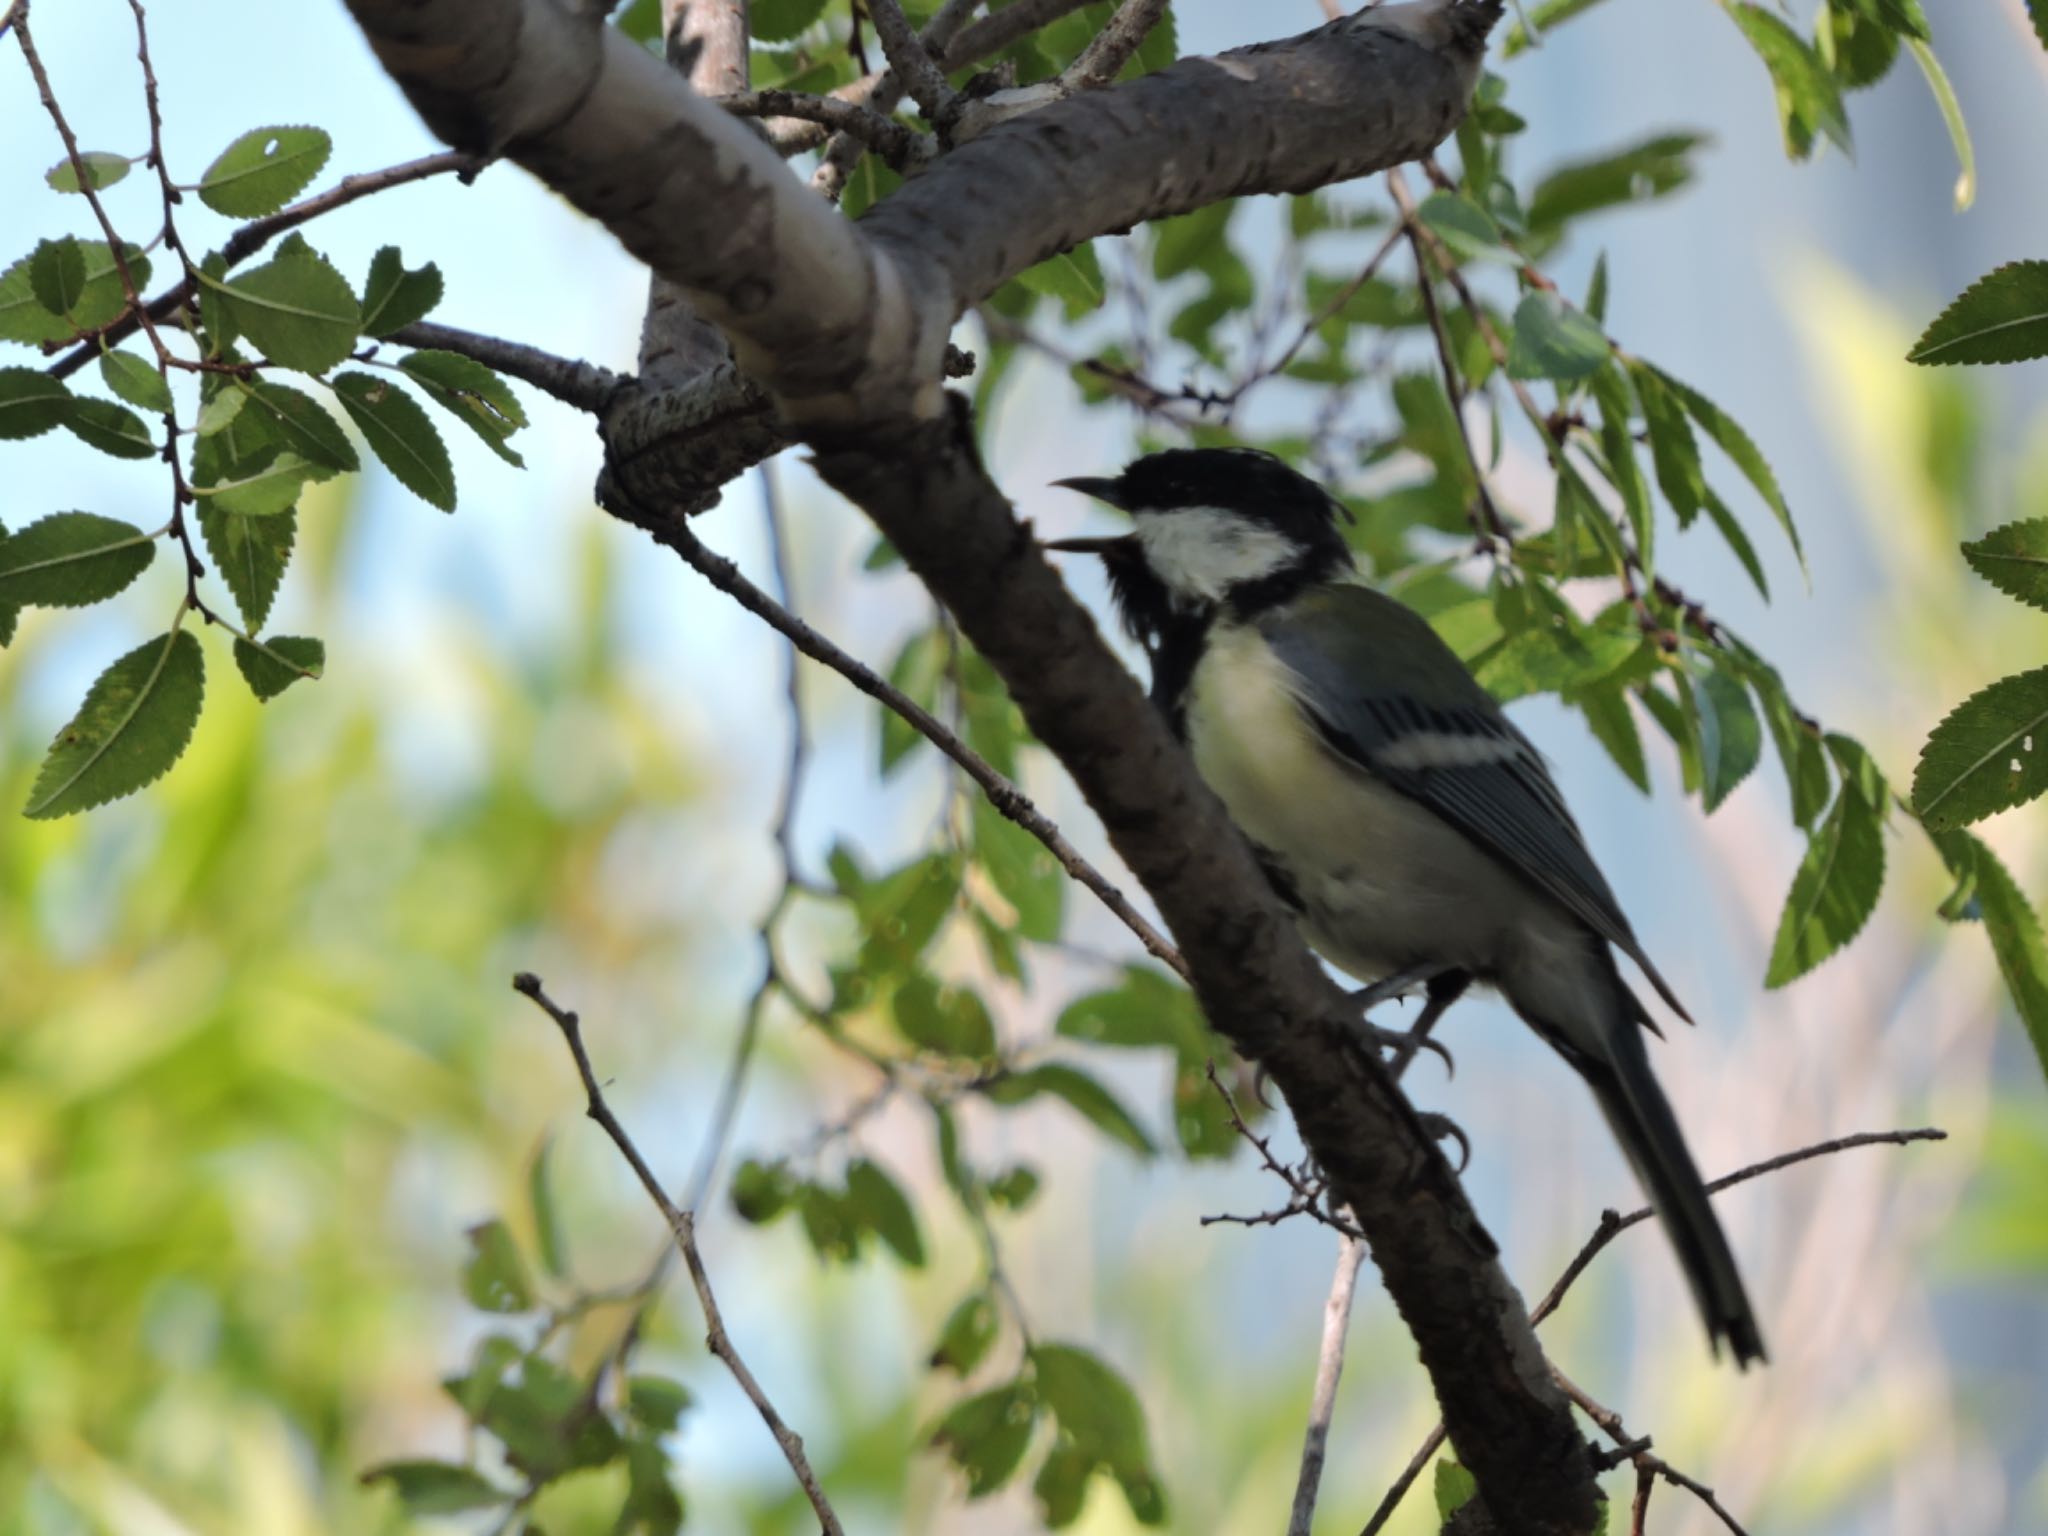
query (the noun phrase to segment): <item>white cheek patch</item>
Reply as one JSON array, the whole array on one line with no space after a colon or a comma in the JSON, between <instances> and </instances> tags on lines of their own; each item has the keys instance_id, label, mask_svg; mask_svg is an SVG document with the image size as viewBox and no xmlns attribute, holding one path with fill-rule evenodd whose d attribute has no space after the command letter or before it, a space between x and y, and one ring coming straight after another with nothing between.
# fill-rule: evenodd
<instances>
[{"instance_id":1,"label":"white cheek patch","mask_svg":"<svg viewBox=\"0 0 2048 1536\"><path fill-rule=\"evenodd\" d=\"M1195 507L1157 513L1139 513L1135 527L1148 565L1179 603L1220 601L1232 587L1273 574L1299 559L1301 550L1283 534L1217 508Z\"/></svg>"},{"instance_id":2,"label":"white cheek patch","mask_svg":"<svg viewBox=\"0 0 2048 1536\"><path fill-rule=\"evenodd\" d=\"M1511 760L1524 754L1519 742L1497 736L1425 731L1401 737L1373 755L1376 762L1394 771L1417 771L1479 766Z\"/></svg>"}]
</instances>

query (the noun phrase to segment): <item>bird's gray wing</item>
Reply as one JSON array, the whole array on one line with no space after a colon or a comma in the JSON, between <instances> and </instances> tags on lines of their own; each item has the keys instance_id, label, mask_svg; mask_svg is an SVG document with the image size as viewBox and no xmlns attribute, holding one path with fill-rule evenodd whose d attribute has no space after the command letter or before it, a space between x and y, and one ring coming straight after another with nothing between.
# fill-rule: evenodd
<instances>
[{"instance_id":1,"label":"bird's gray wing","mask_svg":"<svg viewBox=\"0 0 2048 1536\"><path fill-rule=\"evenodd\" d=\"M1363 586L1344 585L1315 592L1260 619L1260 630L1299 683L1298 698L1323 740L1341 757L1439 815L1634 959L1662 997L1681 1017L1690 1018L1644 952L1593 859L1540 754L1423 618L1398 602Z\"/></svg>"}]
</instances>

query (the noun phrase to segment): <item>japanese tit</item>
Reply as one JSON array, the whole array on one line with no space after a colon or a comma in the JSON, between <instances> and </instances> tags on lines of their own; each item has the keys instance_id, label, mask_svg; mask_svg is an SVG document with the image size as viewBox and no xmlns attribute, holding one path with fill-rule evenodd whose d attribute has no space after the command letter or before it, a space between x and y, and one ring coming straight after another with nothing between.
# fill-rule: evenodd
<instances>
[{"instance_id":1,"label":"japanese tit","mask_svg":"<svg viewBox=\"0 0 2048 1536\"><path fill-rule=\"evenodd\" d=\"M1360 981L1432 979L1489 983L1587 1082L1667 1229L1717 1350L1724 1339L1740 1365L1766 1358L1760 1332L1732 1255L1670 1105L1651 1071L1641 1031L1652 1019L1619 974L1612 949L1623 951L1674 1012L1690 1018L1644 952L1588 850L1539 753L1423 618L1362 582L1337 524L1346 510L1318 485L1262 451L1201 449L1160 452L1133 462L1117 477L1057 481L1130 514L1135 528L1127 536L1053 541L1047 548L1101 555L1122 621L1151 659L1152 696L1255 850L1313 948Z\"/></svg>"}]
</instances>

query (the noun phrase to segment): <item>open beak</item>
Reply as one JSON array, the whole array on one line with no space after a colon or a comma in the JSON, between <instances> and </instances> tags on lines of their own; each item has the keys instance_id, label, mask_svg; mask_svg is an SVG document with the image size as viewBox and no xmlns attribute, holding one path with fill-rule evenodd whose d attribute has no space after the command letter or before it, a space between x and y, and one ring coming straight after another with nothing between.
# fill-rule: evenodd
<instances>
[{"instance_id":1,"label":"open beak","mask_svg":"<svg viewBox=\"0 0 2048 1536\"><path fill-rule=\"evenodd\" d=\"M1132 547L1134 537L1127 534L1114 536L1084 536L1043 542L1042 548L1053 551L1109 556ZM1095 477L1075 477L1052 482L1053 486L1075 490L1114 507L1122 507L1118 483L1115 479Z\"/></svg>"}]
</instances>

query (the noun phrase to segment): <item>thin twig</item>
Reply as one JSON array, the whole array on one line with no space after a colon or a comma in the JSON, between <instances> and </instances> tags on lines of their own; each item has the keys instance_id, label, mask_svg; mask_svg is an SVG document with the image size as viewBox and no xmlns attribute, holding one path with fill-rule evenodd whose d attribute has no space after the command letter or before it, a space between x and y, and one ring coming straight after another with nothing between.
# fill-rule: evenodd
<instances>
[{"instance_id":1,"label":"thin twig","mask_svg":"<svg viewBox=\"0 0 2048 1536\"><path fill-rule=\"evenodd\" d=\"M620 514L649 531L719 589L788 638L801 652L846 678L854 686L894 711L970 776L998 811L1037 837L1071 877L1091 891L1129 929L1148 952L1186 980L1189 973L1180 953L1020 790L932 714L748 581L731 561L708 550L681 519L653 519L624 506Z\"/></svg>"},{"instance_id":2,"label":"thin twig","mask_svg":"<svg viewBox=\"0 0 2048 1536\"><path fill-rule=\"evenodd\" d=\"M726 1329L695 1238L694 1215L674 1204L607 1103L585 1047L577 1014L561 1008L548 996L540 979L529 972L514 977L514 988L541 1008L557 1025L570 1052L587 1098L586 1114L606 1131L666 1220L690 1274L705 1319L707 1348L724 1364L754 1406L775 1439L817 1517L824 1536L844 1536L844 1530L804 1452L802 1440L781 1417L738 1352Z\"/></svg>"},{"instance_id":3,"label":"thin twig","mask_svg":"<svg viewBox=\"0 0 2048 1536\"><path fill-rule=\"evenodd\" d=\"M1446 1428L1440 1423L1433 1428L1390 1487L1361 1531L1361 1536L1377 1536L1395 1512L1408 1490L1447 1440Z\"/></svg>"},{"instance_id":4,"label":"thin twig","mask_svg":"<svg viewBox=\"0 0 2048 1536\"><path fill-rule=\"evenodd\" d=\"M1072 89L1094 89L1111 83L1157 24L1166 10L1167 0L1125 0L1122 5L1062 76L1062 83Z\"/></svg>"},{"instance_id":5,"label":"thin twig","mask_svg":"<svg viewBox=\"0 0 2048 1536\"><path fill-rule=\"evenodd\" d=\"M957 97L921 37L905 15L900 0L865 0L866 9L894 74L902 82L928 122L939 128L949 122Z\"/></svg>"},{"instance_id":6,"label":"thin twig","mask_svg":"<svg viewBox=\"0 0 2048 1536\"><path fill-rule=\"evenodd\" d=\"M1251 1130L1230 1090L1222 1081L1212 1060L1207 1065L1206 1077L1224 1103L1229 1121L1238 1135L1254 1147L1268 1171L1279 1177L1291 1193L1285 1206L1254 1216L1226 1214L1201 1216L1200 1225L1233 1224L1248 1226L1274 1225L1303 1213L1335 1230L1347 1240L1363 1242L1363 1232L1346 1217L1327 1209L1327 1186L1312 1171L1313 1163L1305 1163L1301 1170L1290 1166L1273 1153L1270 1139Z\"/></svg>"},{"instance_id":7,"label":"thin twig","mask_svg":"<svg viewBox=\"0 0 2048 1536\"><path fill-rule=\"evenodd\" d=\"M811 122L848 134L879 154L893 168L905 176L925 167L935 155L937 146L931 138L866 105L843 99L769 88L715 98L716 103L736 116L752 118L783 118Z\"/></svg>"},{"instance_id":8,"label":"thin twig","mask_svg":"<svg viewBox=\"0 0 2048 1536\"><path fill-rule=\"evenodd\" d=\"M1310 1412L1287 1536L1310 1536L1338 1386L1343 1368L1348 1326L1360 1268L1367 1250L1364 1242L1349 1237L1340 1240L1338 1255L1324 1311L1324 1322Z\"/></svg>"},{"instance_id":9,"label":"thin twig","mask_svg":"<svg viewBox=\"0 0 2048 1536\"><path fill-rule=\"evenodd\" d=\"M1659 1477L1691 1493L1714 1514L1734 1536L1747 1536L1745 1529L1719 1501L1713 1489L1671 1466L1666 1460L1649 1452L1650 1439L1630 1436L1618 1412L1600 1403L1553 1366L1551 1375L1568 1398L1616 1443L1615 1458L1633 1463L1638 1475L1633 1531L1640 1531L1640 1512L1647 1508L1648 1495L1642 1484L1646 1476Z\"/></svg>"},{"instance_id":10,"label":"thin twig","mask_svg":"<svg viewBox=\"0 0 2048 1536\"><path fill-rule=\"evenodd\" d=\"M635 381L590 362L560 357L525 344L422 320L393 331L388 339L400 345L459 353L526 383L578 409L601 415L623 392L635 388Z\"/></svg>"}]
</instances>

